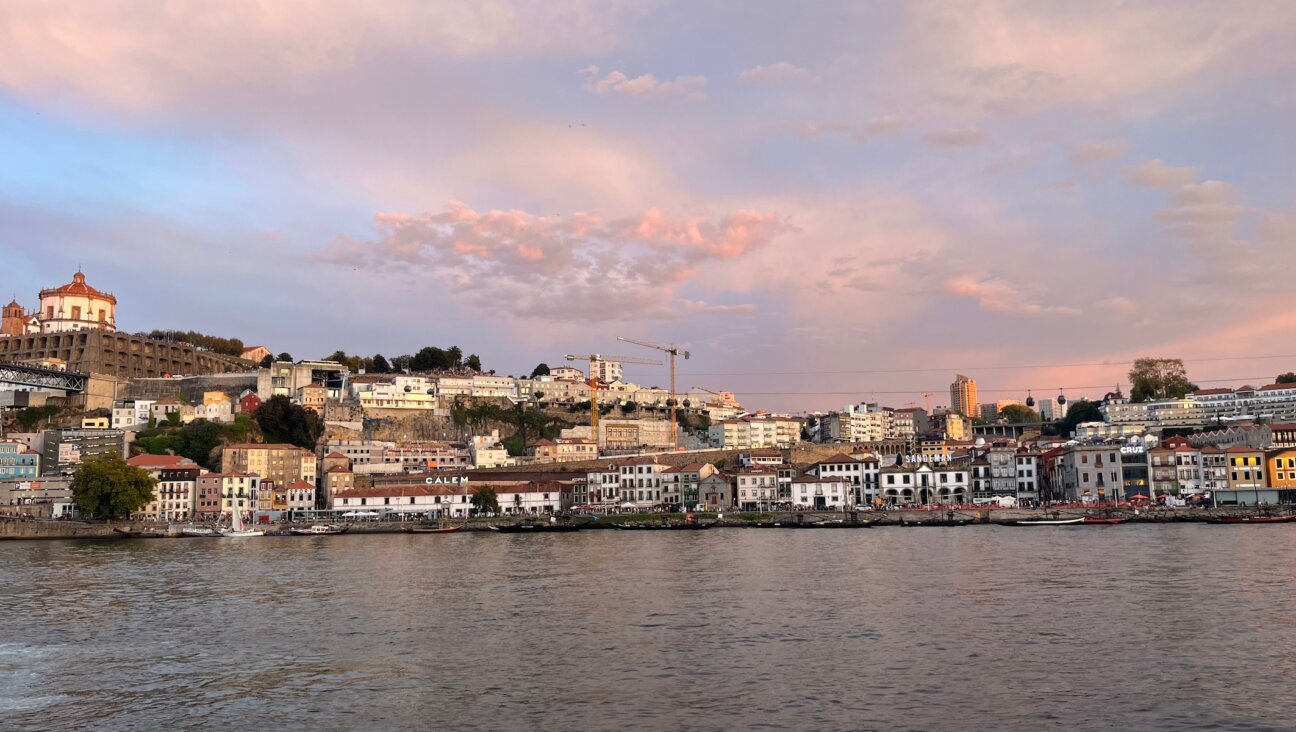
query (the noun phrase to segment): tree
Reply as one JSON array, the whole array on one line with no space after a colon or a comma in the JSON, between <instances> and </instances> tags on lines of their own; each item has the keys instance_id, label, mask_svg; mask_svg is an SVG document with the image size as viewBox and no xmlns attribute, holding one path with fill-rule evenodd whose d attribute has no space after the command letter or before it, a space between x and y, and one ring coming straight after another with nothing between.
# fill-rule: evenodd
<instances>
[{"instance_id":1,"label":"tree","mask_svg":"<svg viewBox=\"0 0 1296 732\"><path fill-rule=\"evenodd\" d=\"M266 355L260 362L260 368L269 368L274 362L275 358L271 355Z\"/></svg>"},{"instance_id":2,"label":"tree","mask_svg":"<svg viewBox=\"0 0 1296 732\"><path fill-rule=\"evenodd\" d=\"M457 368L463 365L463 351L457 346L451 346L446 352L449 367L453 368Z\"/></svg>"},{"instance_id":3,"label":"tree","mask_svg":"<svg viewBox=\"0 0 1296 732\"><path fill-rule=\"evenodd\" d=\"M1099 422L1103 421L1102 413L1097 403L1084 399L1071 402L1064 419L1057 423L1058 434L1065 436L1070 435L1075 429L1078 424L1085 422Z\"/></svg>"},{"instance_id":4,"label":"tree","mask_svg":"<svg viewBox=\"0 0 1296 732\"><path fill-rule=\"evenodd\" d=\"M1011 404L1004 407L1000 412L1000 417L1010 424L1030 423L1036 423L1040 421L1040 416L1036 411L1024 405Z\"/></svg>"},{"instance_id":5,"label":"tree","mask_svg":"<svg viewBox=\"0 0 1296 732\"><path fill-rule=\"evenodd\" d=\"M279 354L275 358L275 360L281 362L293 362L293 357L288 352L284 352Z\"/></svg>"},{"instance_id":6,"label":"tree","mask_svg":"<svg viewBox=\"0 0 1296 732\"><path fill-rule=\"evenodd\" d=\"M1198 388L1188 380L1182 359L1141 358L1137 360L1128 375L1132 384L1131 401L1140 402L1151 400L1180 398L1186 394Z\"/></svg>"},{"instance_id":7,"label":"tree","mask_svg":"<svg viewBox=\"0 0 1296 732\"><path fill-rule=\"evenodd\" d=\"M313 450L323 431L323 424L318 415L313 411L293 403L288 397L281 395L272 397L261 405L255 413L255 419L268 443L286 443Z\"/></svg>"},{"instance_id":8,"label":"tree","mask_svg":"<svg viewBox=\"0 0 1296 732\"><path fill-rule=\"evenodd\" d=\"M442 349L434 347L424 347L413 356L410 363L410 368L414 371L429 371L450 368L450 359L446 352Z\"/></svg>"},{"instance_id":9,"label":"tree","mask_svg":"<svg viewBox=\"0 0 1296 732\"><path fill-rule=\"evenodd\" d=\"M112 452L91 457L83 461L73 478L71 486L74 502L82 515L112 519L126 517L153 501L156 482L147 471L128 464L118 453Z\"/></svg>"},{"instance_id":10,"label":"tree","mask_svg":"<svg viewBox=\"0 0 1296 732\"><path fill-rule=\"evenodd\" d=\"M1280 384L1289 384L1296 383L1296 372L1288 372L1278 375L1275 380L1275 383Z\"/></svg>"},{"instance_id":11,"label":"tree","mask_svg":"<svg viewBox=\"0 0 1296 732\"><path fill-rule=\"evenodd\" d=\"M475 490L470 498L472 510L476 515L493 514L499 514L501 510L496 491L492 488L484 487Z\"/></svg>"},{"instance_id":12,"label":"tree","mask_svg":"<svg viewBox=\"0 0 1296 732\"><path fill-rule=\"evenodd\" d=\"M545 363L541 362L532 371L530 377L533 379L539 376L545 376L550 375L551 371L549 366Z\"/></svg>"},{"instance_id":13,"label":"tree","mask_svg":"<svg viewBox=\"0 0 1296 732\"><path fill-rule=\"evenodd\" d=\"M26 408L17 413L16 421L27 431L31 431L42 422L54 417L59 411L58 407L51 405Z\"/></svg>"},{"instance_id":14,"label":"tree","mask_svg":"<svg viewBox=\"0 0 1296 732\"><path fill-rule=\"evenodd\" d=\"M344 365L348 365L350 360L348 356L344 351L339 350L322 360L329 361Z\"/></svg>"},{"instance_id":15,"label":"tree","mask_svg":"<svg viewBox=\"0 0 1296 732\"><path fill-rule=\"evenodd\" d=\"M371 365L371 370L373 373L384 374L391 373L392 370L390 364L384 356L380 354L374 354Z\"/></svg>"},{"instance_id":16,"label":"tree","mask_svg":"<svg viewBox=\"0 0 1296 732\"><path fill-rule=\"evenodd\" d=\"M470 354L464 362L465 366L473 371L480 372L482 371L482 365L479 357L475 354Z\"/></svg>"}]
</instances>

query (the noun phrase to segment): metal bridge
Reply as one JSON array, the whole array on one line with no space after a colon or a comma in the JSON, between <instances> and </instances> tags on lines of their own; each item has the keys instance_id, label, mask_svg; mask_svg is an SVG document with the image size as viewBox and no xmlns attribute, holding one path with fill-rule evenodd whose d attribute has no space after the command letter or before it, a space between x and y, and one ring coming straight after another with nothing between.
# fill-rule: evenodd
<instances>
[{"instance_id":1,"label":"metal bridge","mask_svg":"<svg viewBox=\"0 0 1296 732\"><path fill-rule=\"evenodd\" d=\"M85 391L89 378L89 374L11 363L0 363L0 384L28 387L46 390L61 391L67 393L80 393Z\"/></svg>"}]
</instances>

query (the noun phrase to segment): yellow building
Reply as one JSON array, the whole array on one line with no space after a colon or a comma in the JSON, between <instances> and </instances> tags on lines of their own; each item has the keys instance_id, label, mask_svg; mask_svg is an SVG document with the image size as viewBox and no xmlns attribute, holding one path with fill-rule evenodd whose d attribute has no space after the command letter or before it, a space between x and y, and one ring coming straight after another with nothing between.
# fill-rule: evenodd
<instances>
[{"instance_id":1,"label":"yellow building","mask_svg":"<svg viewBox=\"0 0 1296 732\"><path fill-rule=\"evenodd\" d=\"M1286 448L1270 451L1265 455L1269 486L1275 488L1296 488L1296 448Z\"/></svg>"},{"instance_id":2,"label":"yellow building","mask_svg":"<svg viewBox=\"0 0 1296 732\"><path fill-rule=\"evenodd\" d=\"M258 444L246 443L226 446L222 452L222 472L227 474L242 473L254 473L264 481L272 481L277 486L285 486L301 481L316 484L317 460L314 454L297 446L285 444Z\"/></svg>"}]
</instances>

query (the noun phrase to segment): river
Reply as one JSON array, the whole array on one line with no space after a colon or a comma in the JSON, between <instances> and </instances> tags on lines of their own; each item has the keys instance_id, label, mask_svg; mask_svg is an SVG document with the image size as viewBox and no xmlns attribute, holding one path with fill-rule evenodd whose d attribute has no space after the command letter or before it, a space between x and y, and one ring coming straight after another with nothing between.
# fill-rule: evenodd
<instances>
[{"instance_id":1,"label":"river","mask_svg":"<svg viewBox=\"0 0 1296 732\"><path fill-rule=\"evenodd\" d=\"M1090 527L876 529L845 531L718 529L701 532L595 532L525 536L487 534L355 536L296 538L9 542L0 544L0 729L635 730L1056 729L1296 729L1296 527L1167 524Z\"/></svg>"}]
</instances>

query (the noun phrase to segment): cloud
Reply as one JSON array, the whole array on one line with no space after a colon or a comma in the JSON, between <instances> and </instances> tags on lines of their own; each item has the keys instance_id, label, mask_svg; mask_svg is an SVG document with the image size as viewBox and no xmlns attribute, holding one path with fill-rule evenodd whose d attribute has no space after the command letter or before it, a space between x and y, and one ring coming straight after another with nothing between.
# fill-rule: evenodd
<instances>
[{"instance_id":1,"label":"cloud","mask_svg":"<svg viewBox=\"0 0 1296 732\"><path fill-rule=\"evenodd\" d=\"M547 3L496 0L468 3L397 0L381 4L319 3L308 0L226 0L217 12L200 2L177 2L147 11L131 0L103 0L78 7L55 4L31 4L20 11L0 9L0 26L5 28L4 42L0 44L0 85L25 92L77 90L88 97L125 109L156 109L175 101L242 86L266 91L266 98L311 86L315 80L347 72L382 54L403 55L402 66L412 58L526 57L600 53L614 46L626 22L648 11L597 0L565 0L559 13Z\"/></svg>"},{"instance_id":2,"label":"cloud","mask_svg":"<svg viewBox=\"0 0 1296 732\"><path fill-rule=\"evenodd\" d=\"M684 297L680 289L697 278L704 266L739 259L768 245L790 227L773 214L752 210L739 210L714 220L700 216L674 217L654 208L639 216L606 221L597 215L539 216L519 210L479 212L460 202L451 202L443 211L418 215L380 214L375 217L380 236L375 242L341 237L317 256L326 263L355 270L378 270L390 288L390 275L410 278L413 283L433 281L457 298L485 312L516 318L612 320L673 319L692 313L734 314L752 312L755 304L714 305Z\"/></svg>"},{"instance_id":3,"label":"cloud","mask_svg":"<svg viewBox=\"0 0 1296 732\"><path fill-rule=\"evenodd\" d=\"M1071 157L1072 161L1079 164L1112 160L1125 154L1129 148L1129 142L1125 140L1114 140L1112 141L1086 141L1077 146Z\"/></svg>"},{"instance_id":4,"label":"cloud","mask_svg":"<svg viewBox=\"0 0 1296 732\"><path fill-rule=\"evenodd\" d=\"M745 83L758 82L770 83L782 81L798 77L804 76L809 72L805 69L786 61L780 61L769 65L759 65L741 72L738 80Z\"/></svg>"},{"instance_id":5,"label":"cloud","mask_svg":"<svg viewBox=\"0 0 1296 732\"><path fill-rule=\"evenodd\" d=\"M804 121L780 125L775 128L780 131L789 131L800 139L807 140L821 139L833 135L842 136L862 144L877 138L895 137L905 128L906 122L900 117L893 115L887 115L870 119L862 123Z\"/></svg>"},{"instance_id":6,"label":"cloud","mask_svg":"<svg viewBox=\"0 0 1296 732\"><path fill-rule=\"evenodd\" d=\"M1149 187L1165 189L1173 189L1196 181L1197 171L1194 167L1173 167L1166 165L1161 159L1153 159L1125 169L1125 178L1128 182L1138 185Z\"/></svg>"},{"instance_id":7,"label":"cloud","mask_svg":"<svg viewBox=\"0 0 1296 732\"><path fill-rule=\"evenodd\" d=\"M995 277L982 278L966 275L958 275L946 279L943 284L944 293L952 296L977 300L979 306L984 310L1010 315L1049 315L1076 316L1083 313L1080 309L1064 306L1043 306L1029 300L1020 287L1006 280Z\"/></svg>"},{"instance_id":8,"label":"cloud","mask_svg":"<svg viewBox=\"0 0 1296 732\"><path fill-rule=\"evenodd\" d=\"M977 129L961 129L927 134L922 137L923 142L934 147L963 147L978 146L987 142L988 138L985 133Z\"/></svg>"},{"instance_id":9,"label":"cloud","mask_svg":"<svg viewBox=\"0 0 1296 732\"><path fill-rule=\"evenodd\" d=\"M701 75L679 76L672 81L661 81L651 74L645 74L632 78L620 71L612 71L600 78L598 67L591 66L579 72L586 78L582 86L585 90L595 94L615 93L630 96L658 99L679 95L694 101L704 101L706 97L706 77Z\"/></svg>"},{"instance_id":10,"label":"cloud","mask_svg":"<svg viewBox=\"0 0 1296 732\"><path fill-rule=\"evenodd\" d=\"M1094 304L1097 308L1111 313L1115 315L1124 316L1133 315L1138 309L1135 303L1127 297L1121 296L1113 296L1098 301Z\"/></svg>"}]
</instances>

